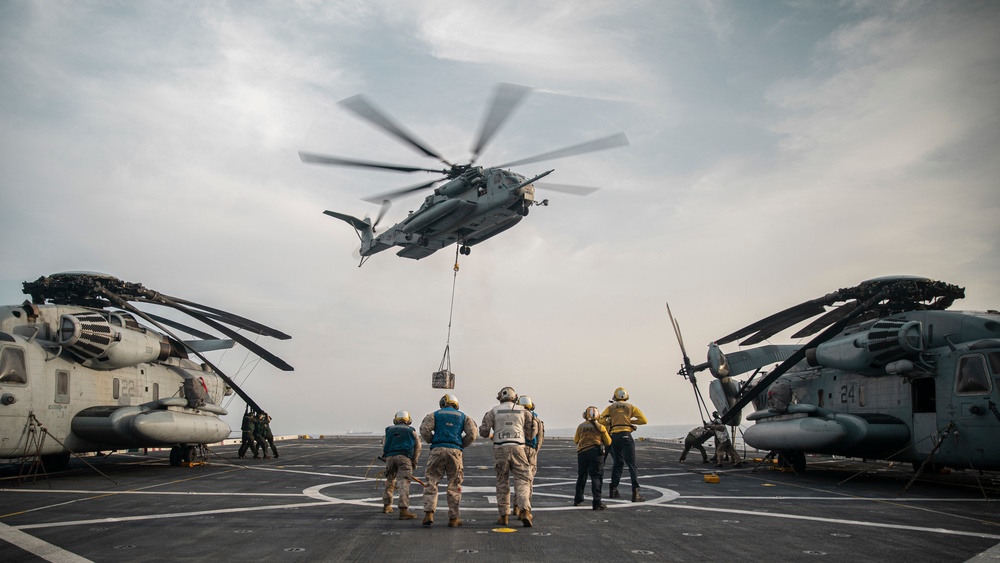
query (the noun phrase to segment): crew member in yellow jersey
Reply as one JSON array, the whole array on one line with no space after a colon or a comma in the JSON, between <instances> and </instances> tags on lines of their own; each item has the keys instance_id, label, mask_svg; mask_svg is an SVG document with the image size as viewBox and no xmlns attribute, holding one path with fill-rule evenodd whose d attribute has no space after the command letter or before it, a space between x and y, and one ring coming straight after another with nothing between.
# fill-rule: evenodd
<instances>
[{"instance_id":1,"label":"crew member in yellow jersey","mask_svg":"<svg viewBox=\"0 0 1000 563\"><path fill-rule=\"evenodd\" d=\"M593 510L603 510L608 507L601 502L601 496L603 473L603 453L604 447L609 446L612 440L605 427L598 422L598 407L590 406L583 413L584 422L577 427L574 437L574 442L577 446L578 462L578 472L574 500L574 505L579 507L584 501L584 493L587 477L591 479L593 502Z\"/></svg>"},{"instance_id":2,"label":"crew member in yellow jersey","mask_svg":"<svg viewBox=\"0 0 1000 563\"><path fill-rule=\"evenodd\" d=\"M624 388L620 387L615 390L612 402L600 415L601 421L609 430L611 437L611 453L613 457L613 465L610 486L609 497L614 498L620 497L618 487L625 464L629 467L632 487L632 502L641 502L645 500L639 493L639 487L637 471L635 460L635 444L632 434L637 425L646 424L647 420L640 409L627 402L629 397L627 392Z\"/></svg>"}]
</instances>

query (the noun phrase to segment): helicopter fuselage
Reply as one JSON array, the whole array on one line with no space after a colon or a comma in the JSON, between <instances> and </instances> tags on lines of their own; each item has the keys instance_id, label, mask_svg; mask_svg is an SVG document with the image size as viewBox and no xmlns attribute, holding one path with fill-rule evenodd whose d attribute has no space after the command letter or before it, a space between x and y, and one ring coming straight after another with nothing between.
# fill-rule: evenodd
<instances>
[{"instance_id":1,"label":"helicopter fuselage","mask_svg":"<svg viewBox=\"0 0 1000 563\"><path fill-rule=\"evenodd\" d=\"M183 357L164 335L138 325L129 314L69 305L25 305L0 307L0 458L43 456L57 457L77 453L131 448L204 444L220 441L230 435L230 427L219 417L227 412L214 402L233 391L209 368ZM193 384L205 390L203 402L186 398Z\"/></svg>"},{"instance_id":2,"label":"helicopter fuselage","mask_svg":"<svg viewBox=\"0 0 1000 563\"><path fill-rule=\"evenodd\" d=\"M470 247L486 240L514 226L526 216L534 201L534 187L532 183L525 184L527 178L511 171L493 168L472 167L459 176L442 185L426 198L418 209L409 213L407 217L376 236L362 236L361 256L369 256L396 246L400 247L399 256L417 259L425 257L442 248L455 244Z\"/></svg>"},{"instance_id":3,"label":"helicopter fuselage","mask_svg":"<svg viewBox=\"0 0 1000 563\"><path fill-rule=\"evenodd\" d=\"M772 397L766 405L764 395L758 395L753 403L758 410L746 418L756 423L743 431L746 443L756 448L784 453L794 458L804 452L876 459L975 469L1000 469L1000 449L995 446L1000 427L1000 314L947 311L911 311L856 325L844 331L841 335L806 352L806 358L768 388ZM781 395L783 386L788 399L774 403L774 397Z\"/></svg>"}]
</instances>

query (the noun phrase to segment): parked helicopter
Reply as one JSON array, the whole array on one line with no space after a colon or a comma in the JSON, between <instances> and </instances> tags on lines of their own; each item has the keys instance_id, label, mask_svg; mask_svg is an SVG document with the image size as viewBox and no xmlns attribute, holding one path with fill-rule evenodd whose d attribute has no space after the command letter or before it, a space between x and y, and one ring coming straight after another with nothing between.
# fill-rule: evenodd
<instances>
[{"instance_id":1,"label":"parked helicopter","mask_svg":"<svg viewBox=\"0 0 1000 563\"><path fill-rule=\"evenodd\" d=\"M353 216L329 210L323 212L354 227L361 242L359 267L372 255L396 246L402 247L397 256L420 259L456 242L462 255L469 255L471 247L513 227L523 219L534 205L548 206L548 200L535 201L535 182L550 174L551 170L529 177L510 171L509 167L539 162L628 145L627 137L620 133L493 167L475 166L483 150L529 92L530 88L509 84L499 84L471 150L472 156L468 164L453 164L395 122L360 95L343 100L339 103L353 113L398 139L425 156L437 159L448 168L434 169L328 156L299 151L300 159L306 163L371 168L411 173L421 171L443 175L428 182L376 195L363 200L382 205L374 222L369 218L359 219ZM375 229L390 207L393 199L422 190L429 189L446 180L429 195L418 209L377 236ZM539 188L578 195L588 195L598 188L557 184L538 184Z\"/></svg>"},{"instance_id":2,"label":"parked helicopter","mask_svg":"<svg viewBox=\"0 0 1000 563\"><path fill-rule=\"evenodd\" d=\"M288 335L245 318L179 298L171 297L101 273L67 272L23 283L23 291L32 297L21 305L0 307L0 458L34 458L54 467L68 463L70 454L142 447L171 447L170 462L173 466L192 459L197 445L216 442L229 436L230 428L219 416L227 414L218 401L234 392L257 412L265 412L234 381L203 356L202 352L227 348L236 341L282 371L294 368L226 325L278 339L289 339ZM227 335L225 340L165 318L140 311L129 302L151 303L180 311ZM185 341L173 335L167 325L198 339ZM158 330L140 325L140 319Z\"/></svg>"},{"instance_id":3,"label":"parked helicopter","mask_svg":"<svg viewBox=\"0 0 1000 563\"><path fill-rule=\"evenodd\" d=\"M873 279L791 307L723 337L709 345L707 362L694 366L685 354L680 374L696 384L695 373L707 369L716 379L710 383L710 396L724 423L738 425L742 409L752 402L756 410L746 418L755 423L744 431L744 440L750 446L777 454L781 461L799 471L805 470L805 452L912 463L917 470L929 465L982 470L1000 470L1000 450L997 446L1000 412L1000 311L966 312L947 310L956 299L964 298L964 288L920 277L898 276ZM724 354L719 347L745 337L740 346L757 344L790 327L818 315L822 315L794 334L791 338L816 337L802 345L767 345ZM738 386L732 378L754 370L753 376ZM769 373L760 369L778 363ZM683 350L678 325L672 320ZM767 374L754 383L756 375Z\"/></svg>"}]
</instances>

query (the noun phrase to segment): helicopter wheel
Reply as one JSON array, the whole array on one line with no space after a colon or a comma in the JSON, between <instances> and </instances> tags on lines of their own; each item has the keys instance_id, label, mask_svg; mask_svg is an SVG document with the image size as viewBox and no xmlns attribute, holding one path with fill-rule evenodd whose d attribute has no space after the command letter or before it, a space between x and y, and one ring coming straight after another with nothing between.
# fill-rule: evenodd
<instances>
[{"instance_id":1,"label":"helicopter wheel","mask_svg":"<svg viewBox=\"0 0 1000 563\"><path fill-rule=\"evenodd\" d=\"M460 254L464 255L468 255L471 254L471 248L463 245L460 249Z\"/></svg>"},{"instance_id":2,"label":"helicopter wheel","mask_svg":"<svg viewBox=\"0 0 1000 563\"><path fill-rule=\"evenodd\" d=\"M778 453L779 466L784 467L791 467L797 474L805 471L806 467L805 454L799 451L791 451L783 450Z\"/></svg>"},{"instance_id":3,"label":"helicopter wheel","mask_svg":"<svg viewBox=\"0 0 1000 563\"><path fill-rule=\"evenodd\" d=\"M424 237L420 236L422 237L419 237L417 242L418 246L425 247L428 245L428 240Z\"/></svg>"},{"instance_id":4,"label":"helicopter wheel","mask_svg":"<svg viewBox=\"0 0 1000 563\"><path fill-rule=\"evenodd\" d=\"M182 459L182 452L180 446L173 446L170 451L169 460L170 465L177 467L181 465Z\"/></svg>"},{"instance_id":5,"label":"helicopter wheel","mask_svg":"<svg viewBox=\"0 0 1000 563\"><path fill-rule=\"evenodd\" d=\"M181 446L182 456L182 461L189 463L195 460L197 456L197 450L196 446Z\"/></svg>"}]
</instances>

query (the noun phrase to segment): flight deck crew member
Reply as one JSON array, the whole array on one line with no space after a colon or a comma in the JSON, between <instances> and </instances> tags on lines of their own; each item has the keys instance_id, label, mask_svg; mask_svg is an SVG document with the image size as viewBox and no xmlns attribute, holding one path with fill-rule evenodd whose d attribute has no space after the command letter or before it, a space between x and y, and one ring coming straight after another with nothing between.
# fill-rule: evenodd
<instances>
[{"instance_id":1,"label":"flight deck crew member","mask_svg":"<svg viewBox=\"0 0 1000 563\"><path fill-rule=\"evenodd\" d=\"M529 396L519 396L518 403L530 412L534 418L536 426L536 436L526 441L525 450L530 469L529 496L533 493L533 481L537 472L538 452L544 440L544 424L535 411L535 406L532 400ZM515 486L515 494L512 506L512 512L519 515L519 507L523 505L517 495Z\"/></svg>"},{"instance_id":2,"label":"flight deck crew member","mask_svg":"<svg viewBox=\"0 0 1000 563\"><path fill-rule=\"evenodd\" d=\"M632 488L632 502L641 502L645 500L639 493L639 488L635 458L635 443L631 433L636 429L636 425L646 424L647 420L641 411L636 407L627 402L628 394L624 388L620 387L615 390L612 403L600 415L601 420L609 430L612 439L611 452L614 461L612 471L609 495L612 499L619 497L618 486L625 466L627 465L630 472Z\"/></svg>"},{"instance_id":3,"label":"flight deck crew member","mask_svg":"<svg viewBox=\"0 0 1000 563\"><path fill-rule=\"evenodd\" d=\"M715 456L716 460L715 467L723 467L723 458L728 454L734 468L742 467L742 463L740 458L734 447L728 431L726 427L722 422L717 412L713 412L713 422L707 427L714 432L716 439L716 452Z\"/></svg>"},{"instance_id":4,"label":"flight deck crew member","mask_svg":"<svg viewBox=\"0 0 1000 563\"><path fill-rule=\"evenodd\" d=\"M603 510L607 508L601 501L601 496L604 460L603 452L604 448L611 445L612 439L603 425L598 423L598 407L590 406L583 413L584 422L577 427L574 437L574 442L577 446L578 462L578 473L574 501L576 507L584 502L584 493L587 477L590 476L594 510Z\"/></svg>"},{"instance_id":5,"label":"flight deck crew member","mask_svg":"<svg viewBox=\"0 0 1000 563\"><path fill-rule=\"evenodd\" d=\"M422 524L427 527L433 523L433 517L437 504L437 489L438 483L446 474L448 478L447 495L449 518L448 527L456 527L461 525L459 508L461 499L461 487L464 477L463 450L476 439L476 429L474 421L459 410L459 403L454 395L446 394L439 401L440 409L427 415L422 421L419 431L424 441L430 444L430 453L425 472L425 481L423 499L424 518Z\"/></svg>"},{"instance_id":6,"label":"flight deck crew member","mask_svg":"<svg viewBox=\"0 0 1000 563\"><path fill-rule=\"evenodd\" d=\"M262 436L266 443L269 445L274 457L277 458L279 457L274 441L273 433L270 427L271 416L266 413L262 413L261 419L262 423Z\"/></svg>"},{"instance_id":7,"label":"flight deck crew member","mask_svg":"<svg viewBox=\"0 0 1000 563\"><path fill-rule=\"evenodd\" d=\"M256 424L254 414L248 408L243 418L241 428L241 445L238 452L238 458L244 458L248 447L253 453L253 458L259 458L258 450L253 435L253 429Z\"/></svg>"},{"instance_id":8,"label":"flight deck crew member","mask_svg":"<svg viewBox=\"0 0 1000 563\"><path fill-rule=\"evenodd\" d=\"M694 427L686 436L684 443L684 449L680 457L679 462L684 462L689 451L693 448L701 452L703 459L703 463L709 463L708 456L703 444L713 436L713 432L709 431L705 426Z\"/></svg>"},{"instance_id":9,"label":"flight deck crew member","mask_svg":"<svg viewBox=\"0 0 1000 563\"><path fill-rule=\"evenodd\" d=\"M407 411L401 410L396 413L393 421L393 425L386 428L383 443L383 457L386 463L386 482L383 497L383 513L391 513L393 493L395 489L399 489L399 520L415 519L417 515L409 510L409 493L412 474L419 460L421 445L415 429L410 425L411 417Z\"/></svg>"},{"instance_id":10,"label":"flight deck crew member","mask_svg":"<svg viewBox=\"0 0 1000 563\"><path fill-rule=\"evenodd\" d=\"M534 418L529 411L517 403L517 395L511 387L504 387L497 393L497 400L501 403L485 413L478 432L482 438L492 437L494 466L497 474L496 488L499 516L497 524L507 526L510 509L510 478L514 477L515 483L516 499L521 503L519 517L525 527L532 527L532 521L530 495L530 468L525 448L525 442L536 435L536 427Z\"/></svg>"},{"instance_id":11,"label":"flight deck crew member","mask_svg":"<svg viewBox=\"0 0 1000 563\"><path fill-rule=\"evenodd\" d=\"M263 459L269 459L269 457L266 443L263 436L264 429L263 414L259 414L254 418L253 431L253 437L257 447L263 455ZM258 457L255 452L254 458L257 459Z\"/></svg>"}]
</instances>

